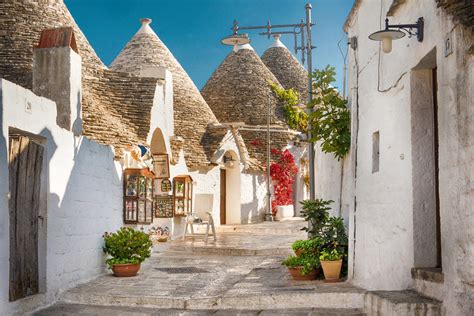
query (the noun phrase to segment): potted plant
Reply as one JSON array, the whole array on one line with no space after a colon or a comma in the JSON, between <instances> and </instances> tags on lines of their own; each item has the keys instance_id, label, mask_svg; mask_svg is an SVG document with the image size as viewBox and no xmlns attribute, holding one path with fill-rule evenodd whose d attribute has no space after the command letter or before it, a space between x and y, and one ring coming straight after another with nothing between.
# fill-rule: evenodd
<instances>
[{"instance_id":1,"label":"potted plant","mask_svg":"<svg viewBox=\"0 0 474 316\"><path fill-rule=\"evenodd\" d=\"M290 256L285 259L281 264L287 267L289 272L292 276L294 280L314 280L318 272L319 262L318 258L313 254L305 254L298 257L294 256Z\"/></svg>"},{"instance_id":2,"label":"potted plant","mask_svg":"<svg viewBox=\"0 0 474 316\"><path fill-rule=\"evenodd\" d=\"M115 276L122 277L126 277L135 276L139 270L141 262L150 257L151 253L152 242L148 234L129 227L123 227L114 233L105 233L103 237L104 239L104 244L103 251L111 257L106 260L107 265L113 272Z\"/></svg>"},{"instance_id":3,"label":"potted plant","mask_svg":"<svg viewBox=\"0 0 474 316\"><path fill-rule=\"evenodd\" d=\"M342 264L342 255L335 247L331 251L327 250L323 250L319 256L320 262L322 267L326 282L340 282L340 275Z\"/></svg>"},{"instance_id":4,"label":"potted plant","mask_svg":"<svg viewBox=\"0 0 474 316\"><path fill-rule=\"evenodd\" d=\"M317 254L319 247L321 243L319 238L309 238L311 239L303 240L299 240L295 241L292 245L292 248L295 253L296 256L298 257L305 253L312 253Z\"/></svg>"},{"instance_id":5,"label":"potted plant","mask_svg":"<svg viewBox=\"0 0 474 316\"><path fill-rule=\"evenodd\" d=\"M309 223L308 227L301 228L306 231L311 238L317 238L320 242L317 250L329 250L336 249L338 253L342 256L342 273L344 276L347 272L347 257L348 239L343 218L329 215L330 205L333 201L329 200L318 199L314 200L307 200L300 202L303 210L302 213L305 219Z\"/></svg>"}]
</instances>

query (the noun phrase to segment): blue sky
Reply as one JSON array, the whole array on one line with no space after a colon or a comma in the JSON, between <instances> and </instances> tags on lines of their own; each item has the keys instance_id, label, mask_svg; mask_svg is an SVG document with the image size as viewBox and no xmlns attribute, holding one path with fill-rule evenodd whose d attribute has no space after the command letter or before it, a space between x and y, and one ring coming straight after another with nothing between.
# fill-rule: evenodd
<instances>
[{"instance_id":1,"label":"blue sky","mask_svg":"<svg viewBox=\"0 0 474 316\"><path fill-rule=\"evenodd\" d=\"M220 39L230 34L233 19L237 19L241 25L264 25L269 18L272 24L298 23L305 16L304 5L309 2L313 5L313 20L316 24L313 28L313 41L317 48L313 53L313 67L321 68L328 64L336 67L338 77L337 86L342 88L342 74L343 60L337 45L339 40L344 48L346 42L342 27L354 0L178 0L64 0L76 21L106 65L110 64L115 57L139 28L139 19L145 17L153 18L152 28L180 62L199 88L203 86L212 73L230 51L231 47L220 45ZM250 31L251 43L260 56L271 43L270 40L254 31ZM293 49L293 38L288 36L282 38L287 47Z\"/></svg>"}]
</instances>

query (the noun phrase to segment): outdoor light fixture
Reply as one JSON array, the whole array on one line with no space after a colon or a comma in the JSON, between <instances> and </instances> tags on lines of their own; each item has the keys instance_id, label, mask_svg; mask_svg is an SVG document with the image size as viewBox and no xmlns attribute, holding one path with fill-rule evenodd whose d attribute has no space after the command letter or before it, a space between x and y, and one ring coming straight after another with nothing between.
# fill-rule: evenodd
<instances>
[{"instance_id":1,"label":"outdoor light fixture","mask_svg":"<svg viewBox=\"0 0 474 316\"><path fill-rule=\"evenodd\" d=\"M236 45L242 45L250 43L250 39L248 36L248 34L233 34L229 36L222 39L221 42L222 44L227 45L235 46Z\"/></svg>"},{"instance_id":2,"label":"outdoor light fixture","mask_svg":"<svg viewBox=\"0 0 474 316\"><path fill-rule=\"evenodd\" d=\"M420 17L415 24L407 24L389 25L389 21L386 17L385 24L385 29L371 34L369 37L369 39L382 42L382 49L384 53L390 53L392 49L392 41L402 38L407 34L411 37L411 36L416 35L419 42L423 42L423 35L424 21L423 17Z\"/></svg>"}]
</instances>

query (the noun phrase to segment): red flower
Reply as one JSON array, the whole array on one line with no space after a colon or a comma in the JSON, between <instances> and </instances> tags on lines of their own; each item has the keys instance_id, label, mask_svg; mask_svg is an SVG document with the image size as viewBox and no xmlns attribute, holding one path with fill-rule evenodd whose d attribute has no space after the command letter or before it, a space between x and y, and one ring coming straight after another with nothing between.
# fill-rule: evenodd
<instances>
[{"instance_id":1,"label":"red flower","mask_svg":"<svg viewBox=\"0 0 474 316\"><path fill-rule=\"evenodd\" d=\"M272 202L272 211L275 216L276 213L276 207L283 205L290 205L293 203L292 194L292 189L298 169L295 164L294 158L290 151L287 149L282 152L276 149L272 149L272 154L276 156L276 162L271 164L270 169L270 175L273 181L276 182L274 188L274 192L275 198Z\"/></svg>"}]
</instances>

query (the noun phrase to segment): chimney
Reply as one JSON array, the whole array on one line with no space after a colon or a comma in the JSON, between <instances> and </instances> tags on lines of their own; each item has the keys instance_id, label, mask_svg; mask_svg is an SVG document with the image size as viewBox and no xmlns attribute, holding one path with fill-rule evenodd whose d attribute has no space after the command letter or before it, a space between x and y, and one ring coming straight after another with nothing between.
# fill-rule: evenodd
<instances>
[{"instance_id":1,"label":"chimney","mask_svg":"<svg viewBox=\"0 0 474 316\"><path fill-rule=\"evenodd\" d=\"M78 135L82 134L82 114L81 101L82 97L81 74L81 57L79 56L73 30L69 27L46 30L42 32L39 45L33 49L33 92L38 95L49 99L56 102L57 112L57 125Z\"/></svg>"}]
</instances>

